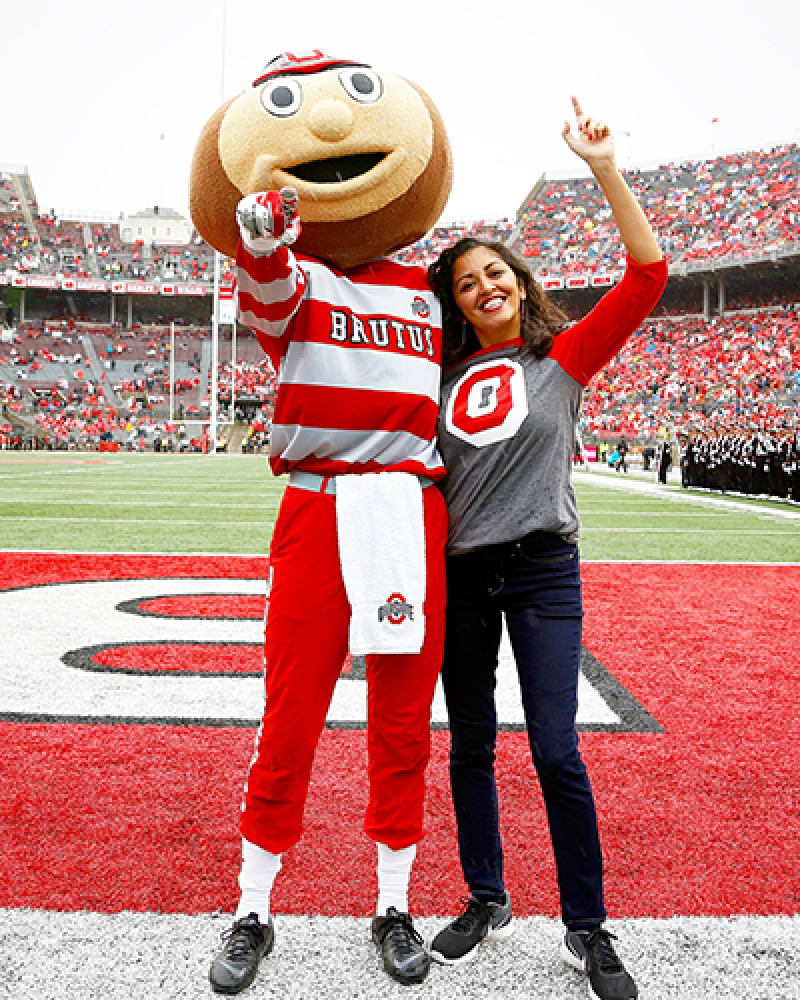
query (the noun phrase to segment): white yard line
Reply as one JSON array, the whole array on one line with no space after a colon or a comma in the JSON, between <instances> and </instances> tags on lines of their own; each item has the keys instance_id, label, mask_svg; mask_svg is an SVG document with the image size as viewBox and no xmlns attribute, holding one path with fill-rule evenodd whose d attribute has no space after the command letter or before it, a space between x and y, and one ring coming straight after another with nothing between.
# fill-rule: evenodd
<instances>
[{"instance_id":1,"label":"white yard line","mask_svg":"<svg viewBox=\"0 0 800 1000\"><path fill-rule=\"evenodd\" d=\"M105 498L130 497L133 487L128 484L113 488L100 490L96 488L71 488L67 486L59 488L48 487L48 503L53 498L85 495L90 496L101 496ZM207 492L215 497L244 498L251 498L257 489L263 489L266 495L283 491L283 483L277 488L269 483L264 484L253 484L251 488L243 487L237 490L206 487ZM8 483L3 486L4 498L9 501L42 502L41 492L31 492L31 485L25 482L24 487L27 493L13 494ZM159 488L159 497L180 499L186 497L186 489L167 489ZM200 495L195 491L194 496Z\"/></svg>"},{"instance_id":2,"label":"white yard line","mask_svg":"<svg viewBox=\"0 0 800 1000\"><path fill-rule=\"evenodd\" d=\"M121 518L71 517L27 516L6 516L0 513L0 524L4 521L27 522L41 522L45 521L79 523L108 524L139 524L152 527L156 523L160 526L174 525L203 526L223 525L227 526L239 522L226 521L204 520L166 519L155 522L151 519L144 518L138 519ZM271 524L273 520L259 521L251 520L247 524Z\"/></svg>"},{"instance_id":3,"label":"white yard line","mask_svg":"<svg viewBox=\"0 0 800 1000\"><path fill-rule=\"evenodd\" d=\"M592 533L693 534L713 534L793 537L800 533L789 530L778 531L760 530L701 528L690 529L635 527L592 527L584 525L585 532ZM28 516L6 515L0 513L0 522L49 522L107 524L129 524L154 525L153 519L141 518L119 518ZM230 521L173 519L163 519L156 522L159 526L175 525L196 526L231 525ZM272 521L251 521L250 524L268 524ZM231 506L236 509L236 505L216 505L220 506ZM259 506L263 513L269 513Z\"/></svg>"},{"instance_id":4,"label":"white yard line","mask_svg":"<svg viewBox=\"0 0 800 1000\"><path fill-rule=\"evenodd\" d=\"M66 466L69 460L65 459L63 465L59 465L59 460L53 458L51 466L44 468L44 461L37 465L35 458L29 462L20 462L19 465L24 466L26 471L22 475L11 472L0 472L0 479L20 480L30 474L31 479L46 475L84 474L88 471L93 472L99 471L120 470L133 464L139 456L126 456L118 458L91 458L81 459L79 464ZM188 456L180 458L159 458L158 468L192 462L196 462L200 458L205 458L209 456ZM143 470L154 467L154 462L138 467ZM4 463L0 458L0 471L12 462Z\"/></svg>"},{"instance_id":5,"label":"white yard line","mask_svg":"<svg viewBox=\"0 0 800 1000\"><path fill-rule=\"evenodd\" d=\"M110 498L108 494L98 494L99 499L61 499L34 497L27 499L7 496L3 499L6 504L31 502L38 505L75 506L102 506L107 507ZM178 504L182 508L216 508L238 510L246 509L263 510L266 503L275 499L271 497L259 503L230 503L182 501ZM123 499L115 501L124 507L165 507L164 498L157 500L145 500Z\"/></svg>"},{"instance_id":6,"label":"white yard line","mask_svg":"<svg viewBox=\"0 0 800 1000\"><path fill-rule=\"evenodd\" d=\"M264 551L255 553L245 553L225 551L214 552L206 550L193 552L152 550L113 550L99 551L95 549L89 550L74 550L33 549L25 547L21 549L0 548L0 555L7 554L18 554L22 552L38 555L53 555L58 556L67 555L91 557L96 555L125 557L132 556L173 557L205 559L217 559L223 557L238 559L265 558L268 554Z\"/></svg>"}]
</instances>

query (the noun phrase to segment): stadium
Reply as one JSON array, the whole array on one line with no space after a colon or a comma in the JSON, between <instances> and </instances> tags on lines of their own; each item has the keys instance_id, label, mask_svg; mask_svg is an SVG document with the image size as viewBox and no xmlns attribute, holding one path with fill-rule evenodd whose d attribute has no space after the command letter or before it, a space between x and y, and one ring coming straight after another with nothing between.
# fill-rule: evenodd
<instances>
[{"instance_id":1,"label":"stadium","mask_svg":"<svg viewBox=\"0 0 800 1000\"><path fill-rule=\"evenodd\" d=\"M764 493L798 497L796 425L799 387L797 294L800 245L799 147L788 144L692 162L629 170L628 178L670 258L669 284L657 311L594 383L585 401L581 427L593 458L605 454L622 435L631 443L634 465L670 438L676 468L691 436L711 464L734 450L754 465L757 454L775 467ZM6 448L133 447L207 449L213 385L214 252L175 211L156 207L114 223L60 219L40 211L28 171L8 165L0 175L0 281L5 317L0 369L4 395L1 445ZM572 319L586 313L622 272L622 247L610 221L596 221L602 195L595 181L581 177L549 178L543 173L512 220L490 220L436 227L425 239L396 255L399 260L425 263L465 234L499 239L524 255L542 285ZM222 447L261 450L268 434L275 375L250 331L223 323L216 380L225 428ZM225 258L221 268L221 319L233 296L232 264Z\"/></svg>"},{"instance_id":2,"label":"stadium","mask_svg":"<svg viewBox=\"0 0 800 1000\"><path fill-rule=\"evenodd\" d=\"M160 205L121 219L61 218L41 208L26 167L0 164L0 468L3 649L0 653L4 854L0 906L4 995L15 997L207 997L206 965L235 901L239 842L233 821L256 729L270 537L284 487L265 467L277 376L251 331L231 321L234 263L223 258L216 283L214 251L177 212ZM786 143L706 159L624 171L669 259L669 281L659 306L591 385L584 398L574 476L581 517L586 612L579 715L582 747L598 796L613 924L645 997L800 997L796 941L800 895L794 852L800 831L797 684L800 587L800 146ZM308 835L288 856L274 902L284 937L249 996L348 998L409 995L381 977L366 931L374 890L373 853L361 826L366 794L363 662L345 661L315 765L307 814ZM437 970L414 996L584 997L585 981L557 963L558 900L542 802L537 797L508 647L501 651L499 772L517 933L463 969ZM592 179L543 173L513 217L439 225L395 259L426 263L465 234L497 239L523 254L537 279L572 321L585 315L622 274L625 254ZM458 907L462 889L447 775L447 718L440 690L435 700L426 823L412 896L426 938ZM656 465L666 449L673 467L657 482ZM628 442L627 465L612 457L622 438ZM331 960L346 945L351 961Z\"/></svg>"}]
</instances>

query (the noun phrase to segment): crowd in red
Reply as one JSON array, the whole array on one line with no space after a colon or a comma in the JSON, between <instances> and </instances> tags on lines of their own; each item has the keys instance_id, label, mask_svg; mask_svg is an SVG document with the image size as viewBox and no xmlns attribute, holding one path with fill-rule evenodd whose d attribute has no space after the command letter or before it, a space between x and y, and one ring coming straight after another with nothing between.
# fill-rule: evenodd
<instances>
[{"instance_id":1,"label":"crowd in red","mask_svg":"<svg viewBox=\"0 0 800 1000\"><path fill-rule=\"evenodd\" d=\"M769 427L795 421L800 390L800 313L794 308L717 317L709 322L696 317L652 319L645 323L611 362L593 380L584 405L585 429L593 434L624 434L630 438L655 438L669 424L677 429L718 424Z\"/></svg>"},{"instance_id":2,"label":"crowd in red","mask_svg":"<svg viewBox=\"0 0 800 1000\"><path fill-rule=\"evenodd\" d=\"M732 277L724 314L702 320L703 302L691 302L680 282L670 284L656 312L594 381L585 397L583 432L601 436L625 434L629 439L658 437L665 426L775 426L796 421L800 381L800 318L785 274L775 272L737 289ZM772 149L629 172L627 176L669 256L673 269L732 256L743 262L768 252L800 248L800 147L790 143ZM86 326L103 370L92 382L87 358L69 360L65 386L46 380L59 356L82 353L72 318L56 336L32 327L18 331L25 343L0 347L0 377L11 413L31 396L45 398L38 416L42 429L91 443L105 434L137 434L130 421L156 422L147 410L111 409L109 388L117 387L120 398L163 402L169 393L167 328ZM516 224L506 219L436 227L422 241L394 255L397 260L424 264L465 234L513 242L541 277L621 271L623 251L600 190L592 179L545 180L521 209ZM32 234L10 180L0 174L0 271L32 269L107 277L211 281L214 251L199 239L182 248L123 245L117 224L85 226L40 214L33 203L28 207L37 227ZM275 386L275 374L253 337L240 331L235 366L222 349L218 380L221 401L248 399L258 407L253 435L266 434L270 402ZM189 416L206 415L210 384L207 361L201 366L202 345L210 330L194 327L176 338L175 362L182 367L173 387ZM593 303L574 295L557 300L577 316ZM232 281L230 261L223 260L222 282ZM16 371L24 366L27 379L15 382ZM141 365L139 373L127 369L132 361Z\"/></svg>"},{"instance_id":3,"label":"crowd in red","mask_svg":"<svg viewBox=\"0 0 800 1000\"><path fill-rule=\"evenodd\" d=\"M99 278L106 280L168 280L188 282L209 282L213 280L214 250L195 233L189 245L147 246L141 241L131 244L123 243L116 223L88 224L58 218L54 212L41 213L34 201L27 207L33 224L31 228L8 176L0 174L0 273L7 271ZM230 263L225 259L223 269L230 273Z\"/></svg>"},{"instance_id":4,"label":"crowd in red","mask_svg":"<svg viewBox=\"0 0 800 1000\"><path fill-rule=\"evenodd\" d=\"M792 143L766 151L739 153L708 160L665 165L653 170L627 170L627 178L674 265L733 256L744 259L800 242L800 147ZM518 216L521 227L514 249L538 261L543 273L564 276L620 269L624 252L603 195L594 179L547 180L541 190L535 189Z\"/></svg>"},{"instance_id":5,"label":"crowd in red","mask_svg":"<svg viewBox=\"0 0 800 1000\"><path fill-rule=\"evenodd\" d=\"M469 223L459 223L446 226L437 226L428 234L416 243L393 254L393 259L401 262L427 265L438 256L440 252L464 237L472 236L483 239L506 242L514 226L507 218L495 221L481 220Z\"/></svg>"},{"instance_id":6,"label":"crowd in red","mask_svg":"<svg viewBox=\"0 0 800 1000\"><path fill-rule=\"evenodd\" d=\"M795 423L800 389L800 312L790 308L733 313L707 321L697 316L655 317L646 322L587 388L582 415L583 437L609 438L624 434L631 440L657 439L668 425L678 430L691 427L738 426L778 427ZM23 402L33 395L37 402L39 427L60 439L92 444L111 430L117 438L135 433L138 426L164 426L151 412L163 412L169 393L168 342L163 334L144 329L120 333L105 329L91 334L97 356L105 361L100 380L90 377L89 364L76 338L40 335L0 352L0 374L23 367L28 375L24 383L11 384L5 398L12 412L21 410ZM223 409L232 402L240 417L244 400L257 407L255 420L262 425L268 418L276 386L276 374L253 337L241 334L237 341L235 370L229 341L223 341L218 376L219 395ZM175 379L173 401L186 419L207 417L210 394L210 371L201 372L196 332L176 338L176 359L191 367L190 376ZM110 359L120 364L139 360L148 367L144 375L121 377L106 363ZM48 364L68 364L71 377L60 386L46 380ZM128 404L117 409L109 405L110 387Z\"/></svg>"},{"instance_id":7,"label":"crowd in red","mask_svg":"<svg viewBox=\"0 0 800 1000\"><path fill-rule=\"evenodd\" d=\"M173 435L175 428L163 416L170 397L170 337L166 328L137 327L131 330L98 327L81 333L90 339L100 375L95 377L79 332L60 322L38 326L29 323L17 332L13 343L0 346L0 402L12 416L34 407L38 436L50 446L93 446L110 439L130 445L152 444L154 437ZM271 365L252 334L244 332L237 338L235 372L232 358L233 346L229 336L222 339L218 375L219 398L223 412L229 406L233 384L233 404L242 420L244 401L249 413L256 411L254 431L261 432L269 421L276 377ZM210 371L202 368L203 342L211 335L208 329L179 330L175 338L175 378L172 388L173 415L188 421L209 417ZM10 429L0 437L0 446L11 446Z\"/></svg>"},{"instance_id":8,"label":"crowd in red","mask_svg":"<svg viewBox=\"0 0 800 1000\"><path fill-rule=\"evenodd\" d=\"M738 153L707 160L664 165L652 170L628 169L627 177L674 263L681 264L733 255L744 258L800 242L800 147L787 143L770 150ZM36 269L91 272L89 246L104 277L211 281L213 274L213 250L195 234L190 246L148 247L122 244L117 225L95 225L88 236L78 224L56 219L53 214L42 215L32 206L37 233L31 233L7 178L0 178L0 265L29 270L33 259L42 254ZM515 249L535 260L543 273L565 275L619 269L623 251L602 194L593 178L572 178L547 181L536 187L518 214ZM475 235L507 241L515 225L505 219L437 226L419 242L395 254L397 260L426 263L462 236ZM70 266L66 250L74 253L75 261Z\"/></svg>"},{"instance_id":9,"label":"crowd in red","mask_svg":"<svg viewBox=\"0 0 800 1000\"><path fill-rule=\"evenodd\" d=\"M276 390L277 380L271 363L253 336L237 338L235 368L232 359L221 362L219 367L218 386L220 397L227 402L231 400L231 387L233 386L233 403L244 398L262 403L266 402ZM208 389L210 393L210 377Z\"/></svg>"}]
</instances>

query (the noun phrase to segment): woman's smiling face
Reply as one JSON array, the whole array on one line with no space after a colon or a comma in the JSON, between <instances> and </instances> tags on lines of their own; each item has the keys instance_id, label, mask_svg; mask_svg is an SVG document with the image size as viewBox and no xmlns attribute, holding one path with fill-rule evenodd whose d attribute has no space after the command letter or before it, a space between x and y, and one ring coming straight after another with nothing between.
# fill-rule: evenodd
<instances>
[{"instance_id":1,"label":"woman's smiling face","mask_svg":"<svg viewBox=\"0 0 800 1000\"><path fill-rule=\"evenodd\" d=\"M483 348L518 338L521 332L520 315L520 304L524 297L524 293L513 270L493 251L486 247L475 247L457 259L453 268L453 293L455 302L466 321L471 324Z\"/></svg>"}]
</instances>

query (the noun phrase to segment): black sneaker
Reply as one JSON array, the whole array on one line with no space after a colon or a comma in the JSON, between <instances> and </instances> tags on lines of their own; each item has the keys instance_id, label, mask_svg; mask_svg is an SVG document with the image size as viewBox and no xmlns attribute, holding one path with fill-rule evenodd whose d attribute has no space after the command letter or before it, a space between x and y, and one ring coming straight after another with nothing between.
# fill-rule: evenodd
<instances>
[{"instance_id":1,"label":"black sneaker","mask_svg":"<svg viewBox=\"0 0 800 1000\"><path fill-rule=\"evenodd\" d=\"M427 976L430 968L430 959L424 948L422 939L413 927L412 918L406 913L400 913L393 907L389 907L385 916L377 916L373 918L371 926L372 939L381 951L385 970L392 978L401 983L408 984L423 982Z\"/></svg>"},{"instance_id":2,"label":"black sneaker","mask_svg":"<svg viewBox=\"0 0 800 1000\"><path fill-rule=\"evenodd\" d=\"M431 957L441 964L454 965L459 964L473 957L480 942L484 940L503 940L513 932L513 928L510 896L506 891L503 903L483 902L473 897L468 900L465 911L435 937L431 945Z\"/></svg>"},{"instance_id":3,"label":"black sneaker","mask_svg":"<svg viewBox=\"0 0 800 1000\"><path fill-rule=\"evenodd\" d=\"M271 916L266 925L261 924L256 913L251 914L236 921L230 930L223 935L225 945L214 958L210 968L209 977L213 992L231 995L239 993L253 983L257 972L260 960L272 951L274 944L274 925Z\"/></svg>"},{"instance_id":4,"label":"black sneaker","mask_svg":"<svg viewBox=\"0 0 800 1000\"><path fill-rule=\"evenodd\" d=\"M617 955L611 942L616 937L601 927L591 931L575 931L567 930L562 947L562 957L572 966L587 973L589 978L589 995L597 1000L635 1000L638 996L638 989Z\"/></svg>"}]
</instances>

